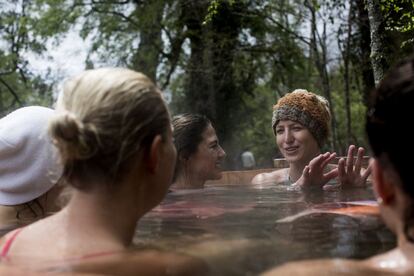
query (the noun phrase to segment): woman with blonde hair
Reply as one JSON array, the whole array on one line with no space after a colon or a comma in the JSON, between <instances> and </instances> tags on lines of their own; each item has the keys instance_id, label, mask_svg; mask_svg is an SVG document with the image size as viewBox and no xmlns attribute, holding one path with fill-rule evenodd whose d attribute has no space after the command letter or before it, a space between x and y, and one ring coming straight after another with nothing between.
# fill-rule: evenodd
<instances>
[{"instance_id":1,"label":"woman with blonde hair","mask_svg":"<svg viewBox=\"0 0 414 276\"><path fill-rule=\"evenodd\" d=\"M328 152L322 154L322 148L328 139L330 128L331 116L328 101L321 96L303 89L298 89L281 97L274 107L272 121L272 128L276 138L276 142L280 151L290 166L285 169L281 169L268 173L262 173L255 176L252 181L253 184L280 183L287 183L294 187L303 189L316 188L321 188L332 179L338 176L338 180L344 187L364 185L371 170L362 170L362 161L364 153L363 147L358 149L355 164L353 157L356 147L352 145L349 147L347 159L340 159L338 167L329 164L330 161L335 158L336 154Z\"/></svg>"},{"instance_id":2,"label":"woman with blonde hair","mask_svg":"<svg viewBox=\"0 0 414 276\"><path fill-rule=\"evenodd\" d=\"M137 222L142 216L158 204L165 196L172 179L176 155L176 151L173 144L169 113L158 88L145 75L131 70L118 68L105 68L86 71L66 82L57 103L56 114L50 123L49 129L53 140L59 151L63 167L63 178L74 188L68 205L55 215L6 235L1 242L1 256L14 264L29 265L38 270L64 270L99 273L140 275L145 274L167 275L196 274L201 273L205 265L197 260L184 256L154 251L129 252Z\"/></svg>"}]
</instances>

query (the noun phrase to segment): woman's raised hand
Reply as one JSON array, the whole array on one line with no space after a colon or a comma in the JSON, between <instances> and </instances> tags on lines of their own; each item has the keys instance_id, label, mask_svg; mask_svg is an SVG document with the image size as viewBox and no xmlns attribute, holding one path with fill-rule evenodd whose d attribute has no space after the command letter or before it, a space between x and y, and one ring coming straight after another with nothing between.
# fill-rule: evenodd
<instances>
[{"instance_id":1,"label":"woman's raised hand","mask_svg":"<svg viewBox=\"0 0 414 276\"><path fill-rule=\"evenodd\" d=\"M367 169L362 168L363 157L365 152L364 148L360 147L358 149L356 161L354 163L354 153L356 149L355 145L351 145L348 150L348 154L346 160L343 158L340 159L338 163L338 179L340 184L342 188L353 187L360 187L365 185L368 177L371 172L371 168L369 165Z\"/></svg>"},{"instance_id":2,"label":"woman's raised hand","mask_svg":"<svg viewBox=\"0 0 414 276\"><path fill-rule=\"evenodd\" d=\"M302 175L296 182L294 185L303 189L311 189L316 188L320 189L328 182L332 179L338 176L338 170L339 169L335 168L324 174L325 167L329 164L329 162L336 157L336 153L327 152L327 153L319 155L311 160L308 165L304 169Z\"/></svg>"}]
</instances>

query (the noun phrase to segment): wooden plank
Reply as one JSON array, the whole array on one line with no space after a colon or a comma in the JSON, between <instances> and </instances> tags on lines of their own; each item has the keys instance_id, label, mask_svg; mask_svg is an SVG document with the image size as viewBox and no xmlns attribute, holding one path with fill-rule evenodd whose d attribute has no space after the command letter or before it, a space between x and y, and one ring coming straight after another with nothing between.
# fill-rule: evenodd
<instances>
[{"instance_id":1,"label":"wooden plank","mask_svg":"<svg viewBox=\"0 0 414 276\"><path fill-rule=\"evenodd\" d=\"M241 185L250 184L254 176L260 173L269 172L273 171L275 169L273 168L268 168L266 169L247 170L245 171L223 171L221 179L208 181L207 180L206 185L218 185L216 184L225 185Z\"/></svg>"},{"instance_id":2,"label":"wooden plank","mask_svg":"<svg viewBox=\"0 0 414 276\"><path fill-rule=\"evenodd\" d=\"M243 185L250 184L254 176L260 173L269 172L276 170L274 169L279 169L288 167L288 162L284 159L274 159L274 168L258 169L254 170L238 171L223 171L221 179L208 181L207 180L206 185ZM363 167L367 168L369 161L370 156L364 156L363 161ZM337 164L341 157L336 157L330 164Z\"/></svg>"},{"instance_id":3,"label":"wooden plank","mask_svg":"<svg viewBox=\"0 0 414 276\"><path fill-rule=\"evenodd\" d=\"M279 159L274 159L273 166L274 164L274 168L284 168L288 167L288 162L283 158L277 158ZM369 162L370 156L364 156L363 159L363 167L365 168L368 166ZM332 164L337 164L340 158L345 158L346 160L346 156L340 156L342 157L337 157L330 162Z\"/></svg>"}]
</instances>

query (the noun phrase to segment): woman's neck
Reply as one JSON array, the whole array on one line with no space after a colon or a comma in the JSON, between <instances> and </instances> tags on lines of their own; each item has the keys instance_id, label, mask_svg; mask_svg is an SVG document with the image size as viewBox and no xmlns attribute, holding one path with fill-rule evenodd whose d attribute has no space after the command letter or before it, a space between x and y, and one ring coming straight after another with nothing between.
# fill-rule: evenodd
<instances>
[{"instance_id":1,"label":"woman's neck","mask_svg":"<svg viewBox=\"0 0 414 276\"><path fill-rule=\"evenodd\" d=\"M187 171L188 172L184 171L181 173L180 172L171 187L173 189L200 189L204 188L205 180L201 179L196 175Z\"/></svg>"},{"instance_id":2,"label":"woman's neck","mask_svg":"<svg viewBox=\"0 0 414 276\"><path fill-rule=\"evenodd\" d=\"M137 222L147 211L143 203L146 200L141 196L139 191L127 189L118 189L109 191L104 188L98 191L84 192L75 190L66 208L60 213L63 217L63 223L65 223L69 233L82 237L88 233L93 235L95 241L103 241L107 244L111 244L111 249L120 249L125 248L130 245L134 234ZM128 188L132 185L122 185Z\"/></svg>"}]
</instances>

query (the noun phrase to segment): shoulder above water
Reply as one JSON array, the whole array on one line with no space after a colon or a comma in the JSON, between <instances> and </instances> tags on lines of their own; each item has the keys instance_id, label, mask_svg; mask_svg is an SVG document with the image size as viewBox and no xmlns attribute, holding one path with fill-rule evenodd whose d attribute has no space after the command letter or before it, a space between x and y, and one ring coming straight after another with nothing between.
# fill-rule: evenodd
<instances>
[{"instance_id":1,"label":"shoulder above water","mask_svg":"<svg viewBox=\"0 0 414 276\"><path fill-rule=\"evenodd\" d=\"M111 254L104 254L100 256L87 255L82 258L78 258L55 262L24 258L27 262L20 258L13 258L13 264L9 265L0 265L0 274L4 268L6 272L9 267L12 272L18 272L25 271L30 273L35 272L59 273L70 273L70 275L165 275L207 275L208 268L205 262L198 258L182 254L143 249L144 250L132 250ZM6 274L10 276L15 274Z\"/></svg>"},{"instance_id":2,"label":"shoulder above water","mask_svg":"<svg viewBox=\"0 0 414 276\"><path fill-rule=\"evenodd\" d=\"M88 261L79 263L73 266L74 271L78 271L84 273L102 273L114 275L206 275L208 269L206 264L200 259L184 255L172 253L162 252L155 250L145 250L141 252L129 253L121 254L107 258L98 258L93 261Z\"/></svg>"},{"instance_id":3,"label":"shoulder above water","mask_svg":"<svg viewBox=\"0 0 414 276\"><path fill-rule=\"evenodd\" d=\"M329 260L316 260L292 262L287 264L285 264L265 272L263 276L283 275L286 276L300 276L304 275L311 276L319 276L321 275L326 276L333 275L331 276L342 275L359 275L363 276L368 275L385 276L398 275L394 272L374 268L364 261L359 261L340 259L331 259ZM412 275L412 271L411 273L399 274L400 275Z\"/></svg>"},{"instance_id":4,"label":"shoulder above water","mask_svg":"<svg viewBox=\"0 0 414 276\"><path fill-rule=\"evenodd\" d=\"M283 169L279 169L269 173L261 173L257 175L252 179L251 183L256 185L267 184L277 184L282 183L287 181L288 172L289 168L285 168Z\"/></svg>"}]
</instances>

